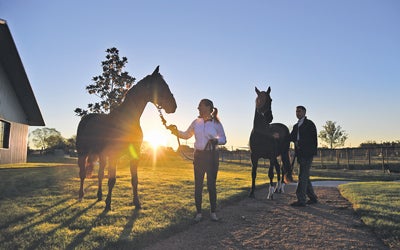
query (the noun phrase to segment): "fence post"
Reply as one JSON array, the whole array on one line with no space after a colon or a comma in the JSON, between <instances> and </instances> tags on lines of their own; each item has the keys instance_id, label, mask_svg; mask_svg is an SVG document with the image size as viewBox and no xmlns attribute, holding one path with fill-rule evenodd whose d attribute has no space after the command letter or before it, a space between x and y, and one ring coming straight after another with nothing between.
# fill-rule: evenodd
<instances>
[{"instance_id":1,"label":"fence post","mask_svg":"<svg viewBox=\"0 0 400 250\"><path fill-rule=\"evenodd\" d=\"M350 149L346 148L346 152L347 164L347 169L351 169L349 167L349 150Z\"/></svg>"},{"instance_id":2,"label":"fence post","mask_svg":"<svg viewBox=\"0 0 400 250\"><path fill-rule=\"evenodd\" d=\"M319 150L320 156L320 160L321 168L323 168L323 163L322 150L321 149Z\"/></svg>"},{"instance_id":3,"label":"fence post","mask_svg":"<svg viewBox=\"0 0 400 250\"><path fill-rule=\"evenodd\" d=\"M340 159L339 161L340 154L339 150L335 149L336 153L336 156L337 166L340 166Z\"/></svg>"},{"instance_id":4,"label":"fence post","mask_svg":"<svg viewBox=\"0 0 400 250\"><path fill-rule=\"evenodd\" d=\"M370 148L367 149L368 161L368 165L371 166L371 157Z\"/></svg>"},{"instance_id":5,"label":"fence post","mask_svg":"<svg viewBox=\"0 0 400 250\"><path fill-rule=\"evenodd\" d=\"M384 164L385 166L385 162L384 158L385 160L383 148L382 146L381 150L382 164L382 170L385 171L385 167Z\"/></svg>"}]
</instances>

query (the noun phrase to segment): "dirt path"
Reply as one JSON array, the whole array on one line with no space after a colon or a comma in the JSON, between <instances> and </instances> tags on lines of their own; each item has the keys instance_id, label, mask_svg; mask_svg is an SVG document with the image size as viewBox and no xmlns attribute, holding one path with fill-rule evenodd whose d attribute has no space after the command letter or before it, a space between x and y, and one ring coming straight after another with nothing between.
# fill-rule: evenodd
<instances>
[{"instance_id":1,"label":"dirt path","mask_svg":"<svg viewBox=\"0 0 400 250\"><path fill-rule=\"evenodd\" d=\"M233 205L220 208L218 214L220 218L219 222L211 222L207 214L203 214L204 220L197 224L193 224L188 230L178 233L147 248L148 249L240 249L388 249L360 220L353 211L349 202L342 197L336 187L314 187L320 200L318 204L297 208L289 206L290 202L295 201L295 185L288 185L285 194L276 194L273 201L266 200L267 189L261 189L256 192L256 199L247 198Z\"/></svg>"}]
</instances>

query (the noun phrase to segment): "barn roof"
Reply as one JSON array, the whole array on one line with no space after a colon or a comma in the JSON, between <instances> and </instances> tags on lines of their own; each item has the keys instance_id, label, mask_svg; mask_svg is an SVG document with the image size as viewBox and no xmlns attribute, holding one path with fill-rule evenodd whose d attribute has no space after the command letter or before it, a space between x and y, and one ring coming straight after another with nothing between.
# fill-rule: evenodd
<instances>
[{"instance_id":1,"label":"barn roof","mask_svg":"<svg viewBox=\"0 0 400 250\"><path fill-rule=\"evenodd\" d=\"M40 110L35 97L26 73L18 52L10 31L7 24L5 20L0 19L0 63L3 67L9 79L19 101L27 117L27 124L33 126L44 126L45 124Z\"/></svg>"}]
</instances>

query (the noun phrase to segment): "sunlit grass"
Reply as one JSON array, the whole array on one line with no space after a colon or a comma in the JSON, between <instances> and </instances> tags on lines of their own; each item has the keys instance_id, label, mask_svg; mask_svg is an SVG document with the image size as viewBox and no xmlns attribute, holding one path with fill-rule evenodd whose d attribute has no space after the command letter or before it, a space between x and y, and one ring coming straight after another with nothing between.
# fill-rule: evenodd
<instances>
[{"instance_id":1,"label":"sunlit grass","mask_svg":"<svg viewBox=\"0 0 400 250\"><path fill-rule=\"evenodd\" d=\"M15 168L5 167L1 169L0 182L0 246L7 248L24 249L28 248L41 249L56 248L60 249L71 248L128 248L144 246L159 239L185 229L192 224L192 219L195 212L193 193L194 188L193 179L193 164L189 161L185 161L178 157L169 157L165 155L160 155L155 162L152 156L142 159L138 170L139 180L139 193L143 209L136 211L132 204L132 193L130 173L127 160L123 158L117 170L117 181L113 191L112 211L104 212L104 202L96 202L97 179L86 179L85 184L85 199L81 202L77 202L79 183L77 166L71 167L34 167L27 163L25 168ZM218 190L218 200L221 207L232 198L246 196L251 182L251 173L249 167L236 166L221 164L217 182ZM266 170L260 168L257 184L261 185L267 182ZM203 211L209 211L209 202L206 188L204 188ZM107 195L107 178L103 182L103 192ZM47 165L42 163L34 163L38 166Z\"/></svg>"},{"instance_id":2,"label":"sunlit grass","mask_svg":"<svg viewBox=\"0 0 400 250\"><path fill-rule=\"evenodd\" d=\"M376 234L389 246L393 249L400 249L400 182L366 182L362 183L351 183L339 186L339 189L342 195L352 203L355 210L360 216L363 222L368 226L373 229Z\"/></svg>"}]
</instances>

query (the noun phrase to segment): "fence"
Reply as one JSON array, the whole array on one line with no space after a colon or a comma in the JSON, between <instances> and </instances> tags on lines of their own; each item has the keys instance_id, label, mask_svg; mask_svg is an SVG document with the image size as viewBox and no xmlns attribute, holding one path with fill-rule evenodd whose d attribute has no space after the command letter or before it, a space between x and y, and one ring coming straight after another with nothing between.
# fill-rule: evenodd
<instances>
[{"instance_id":1,"label":"fence","mask_svg":"<svg viewBox=\"0 0 400 250\"><path fill-rule=\"evenodd\" d=\"M379 148L354 148L332 149L318 149L318 153L314 158L313 167L328 168L364 169L373 169L392 170L393 172L400 171L400 147L381 147ZM251 165L250 152L246 150L234 150L236 151L220 150L220 160L224 162L247 165ZM264 161L265 164L269 164L269 161Z\"/></svg>"}]
</instances>

